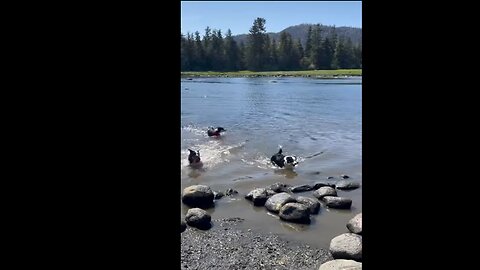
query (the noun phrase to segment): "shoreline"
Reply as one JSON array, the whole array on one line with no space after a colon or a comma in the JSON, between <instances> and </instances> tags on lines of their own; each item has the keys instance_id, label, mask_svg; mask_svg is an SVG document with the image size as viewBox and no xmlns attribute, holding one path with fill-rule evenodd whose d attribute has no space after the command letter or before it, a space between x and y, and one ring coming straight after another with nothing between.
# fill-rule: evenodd
<instances>
[{"instance_id":1,"label":"shoreline","mask_svg":"<svg viewBox=\"0 0 480 270\"><path fill-rule=\"evenodd\" d=\"M204 231L188 226L181 236L181 269L295 269L299 270L308 269L318 269L321 264L334 259L329 251L324 249L315 248L299 242L284 240L280 235L261 233L255 230L247 229L249 230L240 229L237 225L244 221L240 218L226 218L218 220L212 220L213 226L210 230Z\"/></svg>"},{"instance_id":2,"label":"shoreline","mask_svg":"<svg viewBox=\"0 0 480 270\"><path fill-rule=\"evenodd\" d=\"M318 70L296 71L264 71L260 72L246 71L224 72L215 72L211 71L203 72L197 72L193 71L185 72L181 72L181 78L191 78L214 77L237 78L245 78L268 77L273 77L277 78L282 77L305 77L309 78L330 79L357 78L362 78L362 69L349 69L347 70Z\"/></svg>"}]
</instances>

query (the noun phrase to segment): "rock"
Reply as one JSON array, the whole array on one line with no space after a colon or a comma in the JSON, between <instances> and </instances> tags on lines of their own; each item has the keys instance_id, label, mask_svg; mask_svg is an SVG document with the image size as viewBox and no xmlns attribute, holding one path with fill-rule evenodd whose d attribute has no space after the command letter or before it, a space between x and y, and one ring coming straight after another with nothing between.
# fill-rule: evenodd
<instances>
[{"instance_id":1,"label":"rock","mask_svg":"<svg viewBox=\"0 0 480 270\"><path fill-rule=\"evenodd\" d=\"M266 203L265 201L265 206L268 210L272 212L277 213L279 212L281 207L287 203L291 202L295 202L295 200L290 194L283 192L274 195L267 199Z\"/></svg>"},{"instance_id":2,"label":"rock","mask_svg":"<svg viewBox=\"0 0 480 270\"><path fill-rule=\"evenodd\" d=\"M290 191L294 193L310 191L314 189L314 187L310 185L308 185L304 184L306 185L301 185L292 187L291 186Z\"/></svg>"},{"instance_id":3,"label":"rock","mask_svg":"<svg viewBox=\"0 0 480 270\"><path fill-rule=\"evenodd\" d=\"M270 189L277 193L285 192L289 192L289 187L291 186L286 184L280 183L276 183L267 187L267 189Z\"/></svg>"},{"instance_id":4,"label":"rock","mask_svg":"<svg viewBox=\"0 0 480 270\"><path fill-rule=\"evenodd\" d=\"M207 208L213 206L214 195L210 187L203 185L194 185L188 187L183 190L182 198L182 202L189 206L194 207Z\"/></svg>"},{"instance_id":5,"label":"rock","mask_svg":"<svg viewBox=\"0 0 480 270\"><path fill-rule=\"evenodd\" d=\"M185 218L187 224L194 227L204 230L209 229L211 226L211 217L205 210L198 208L192 208L188 210L188 211Z\"/></svg>"},{"instance_id":6,"label":"rock","mask_svg":"<svg viewBox=\"0 0 480 270\"><path fill-rule=\"evenodd\" d=\"M257 188L249 192L245 197L246 199L252 201L255 206L263 206L265 203L267 199L267 193L265 188Z\"/></svg>"},{"instance_id":7,"label":"rock","mask_svg":"<svg viewBox=\"0 0 480 270\"><path fill-rule=\"evenodd\" d=\"M350 178L348 175L342 174L340 177L343 179L347 179Z\"/></svg>"},{"instance_id":8,"label":"rock","mask_svg":"<svg viewBox=\"0 0 480 270\"><path fill-rule=\"evenodd\" d=\"M330 252L335 259L350 259L358 261L362 261L362 236L356 234L350 233L344 233L332 239L330 243Z\"/></svg>"},{"instance_id":9,"label":"rock","mask_svg":"<svg viewBox=\"0 0 480 270\"><path fill-rule=\"evenodd\" d=\"M297 202L303 204L309 208L310 212L310 214L318 214L320 209L320 204L318 200L312 198L301 196L300 196L296 198L296 200Z\"/></svg>"},{"instance_id":10,"label":"rock","mask_svg":"<svg viewBox=\"0 0 480 270\"><path fill-rule=\"evenodd\" d=\"M279 217L283 220L298 223L306 224L310 224L310 214L309 216L310 211L308 207L303 204L297 203L286 203L286 204L282 206L279 212Z\"/></svg>"},{"instance_id":11,"label":"rock","mask_svg":"<svg viewBox=\"0 0 480 270\"><path fill-rule=\"evenodd\" d=\"M185 221L182 220L181 223L181 232L184 232L186 229L186 225Z\"/></svg>"},{"instance_id":12,"label":"rock","mask_svg":"<svg viewBox=\"0 0 480 270\"><path fill-rule=\"evenodd\" d=\"M225 193L226 196L231 196L235 194L239 194L237 193L239 192L233 189L230 188L226 190Z\"/></svg>"},{"instance_id":13,"label":"rock","mask_svg":"<svg viewBox=\"0 0 480 270\"><path fill-rule=\"evenodd\" d=\"M316 184L315 182L313 189L316 190L322 187L330 187L335 188L335 184L334 183L324 182L317 182Z\"/></svg>"},{"instance_id":14,"label":"rock","mask_svg":"<svg viewBox=\"0 0 480 270\"><path fill-rule=\"evenodd\" d=\"M329 180L335 178L332 176L328 176L327 179Z\"/></svg>"},{"instance_id":15,"label":"rock","mask_svg":"<svg viewBox=\"0 0 480 270\"><path fill-rule=\"evenodd\" d=\"M358 182L349 181L345 180L341 180L336 183L336 188L342 190L350 190L355 189L360 187L360 183Z\"/></svg>"},{"instance_id":16,"label":"rock","mask_svg":"<svg viewBox=\"0 0 480 270\"><path fill-rule=\"evenodd\" d=\"M330 208L343 209L350 209L352 204L352 200L348 198L342 197L329 196L325 196L322 200L326 203L326 206Z\"/></svg>"},{"instance_id":17,"label":"rock","mask_svg":"<svg viewBox=\"0 0 480 270\"><path fill-rule=\"evenodd\" d=\"M213 191L214 195L214 199L217 200L223 197L224 196L226 195L222 192L217 192Z\"/></svg>"},{"instance_id":18,"label":"rock","mask_svg":"<svg viewBox=\"0 0 480 270\"><path fill-rule=\"evenodd\" d=\"M322 187L317 190L313 192L313 196L319 199L321 199L326 196L337 196L337 193L335 189L331 187Z\"/></svg>"},{"instance_id":19,"label":"rock","mask_svg":"<svg viewBox=\"0 0 480 270\"><path fill-rule=\"evenodd\" d=\"M340 259L335 259L337 260L332 260L324 263L320 266L319 270L361 270L362 268L362 264L363 263L352 260Z\"/></svg>"},{"instance_id":20,"label":"rock","mask_svg":"<svg viewBox=\"0 0 480 270\"><path fill-rule=\"evenodd\" d=\"M356 216L349 220L346 226L350 232L357 234L362 234L362 213L358 214Z\"/></svg>"}]
</instances>

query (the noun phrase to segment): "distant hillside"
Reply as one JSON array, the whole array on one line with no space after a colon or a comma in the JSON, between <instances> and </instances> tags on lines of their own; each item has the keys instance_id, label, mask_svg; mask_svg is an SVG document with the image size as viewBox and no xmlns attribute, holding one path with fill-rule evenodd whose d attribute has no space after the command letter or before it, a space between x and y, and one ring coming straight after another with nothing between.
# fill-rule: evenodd
<instances>
[{"instance_id":1,"label":"distant hillside","mask_svg":"<svg viewBox=\"0 0 480 270\"><path fill-rule=\"evenodd\" d=\"M269 36L279 42L280 34L284 31L288 32L294 40L300 39L304 47L307 39L306 38L308 31L309 26L315 26L312 24L302 24L300 25L292 26L285 29L277 33L268 33ZM343 37L351 39L354 45L361 44L362 40L362 28L344 27L336 27L336 32L338 37ZM323 37L331 35L333 26L320 25L322 32ZM248 34L235 35L234 38L238 43L242 42L246 42Z\"/></svg>"}]
</instances>

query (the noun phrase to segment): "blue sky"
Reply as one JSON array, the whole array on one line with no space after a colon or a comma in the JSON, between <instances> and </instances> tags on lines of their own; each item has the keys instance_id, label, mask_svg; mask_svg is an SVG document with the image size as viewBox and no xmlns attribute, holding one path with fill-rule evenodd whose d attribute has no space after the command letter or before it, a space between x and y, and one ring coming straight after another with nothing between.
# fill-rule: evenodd
<instances>
[{"instance_id":1,"label":"blue sky","mask_svg":"<svg viewBox=\"0 0 480 270\"><path fill-rule=\"evenodd\" d=\"M279 32L287 27L304 23L358 27L362 28L362 16L361 1L328 2L314 1L276 1L278 2L269 1L181 1L181 29L182 33L199 31L202 36L204 32L204 29L208 26L213 29L221 29L223 34L230 28L233 35L242 34L247 34L255 18L261 17L266 19L266 28L267 32Z\"/></svg>"}]
</instances>

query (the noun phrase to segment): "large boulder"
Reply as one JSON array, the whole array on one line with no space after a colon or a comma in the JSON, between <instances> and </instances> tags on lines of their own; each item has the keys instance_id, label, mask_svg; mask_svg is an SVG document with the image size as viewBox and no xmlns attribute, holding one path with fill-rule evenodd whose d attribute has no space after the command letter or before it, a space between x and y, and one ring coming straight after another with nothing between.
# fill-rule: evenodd
<instances>
[{"instance_id":1,"label":"large boulder","mask_svg":"<svg viewBox=\"0 0 480 270\"><path fill-rule=\"evenodd\" d=\"M198 228L204 230L209 229L211 226L211 217L205 210L198 208L193 208L189 209L185 217L186 223L190 226Z\"/></svg>"},{"instance_id":2,"label":"large boulder","mask_svg":"<svg viewBox=\"0 0 480 270\"><path fill-rule=\"evenodd\" d=\"M290 188L290 191L294 193L304 192L313 190L314 188L313 186L305 184L306 185L301 185L295 186Z\"/></svg>"},{"instance_id":3,"label":"large boulder","mask_svg":"<svg viewBox=\"0 0 480 270\"><path fill-rule=\"evenodd\" d=\"M326 196L337 196L337 193L335 189L334 188L327 186L323 186L325 187L321 187L317 190L313 192L313 196L317 198L317 199L321 199Z\"/></svg>"},{"instance_id":4,"label":"large boulder","mask_svg":"<svg viewBox=\"0 0 480 270\"><path fill-rule=\"evenodd\" d=\"M360 183L358 182L345 180L341 180L336 183L336 188L342 190L351 190L356 189L360 187Z\"/></svg>"},{"instance_id":5,"label":"large boulder","mask_svg":"<svg viewBox=\"0 0 480 270\"><path fill-rule=\"evenodd\" d=\"M356 216L349 220L346 226L350 232L362 235L362 213L359 214L356 215Z\"/></svg>"},{"instance_id":6,"label":"large boulder","mask_svg":"<svg viewBox=\"0 0 480 270\"><path fill-rule=\"evenodd\" d=\"M267 193L265 188L256 188L248 193L245 197L248 200L252 201L255 206L263 206L265 203L267 199Z\"/></svg>"},{"instance_id":7,"label":"large boulder","mask_svg":"<svg viewBox=\"0 0 480 270\"><path fill-rule=\"evenodd\" d=\"M182 198L182 202L187 205L193 207L207 208L213 206L214 194L210 187L203 185L194 185L188 187L183 190Z\"/></svg>"},{"instance_id":8,"label":"large boulder","mask_svg":"<svg viewBox=\"0 0 480 270\"><path fill-rule=\"evenodd\" d=\"M350 209L352 204L352 200L348 198L342 197L328 196L324 196L326 197L323 197L322 201L324 201L327 207L331 208L342 209Z\"/></svg>"},{"instance_id":9,"label":"large boulder","mask_svg":"<svg viewBox=\"0 0 480 270\"><path fill-rule=\"evenodd\" d=\"M309 208L310 212L310 214L318 214L320 209L320 205L319 201L313 198L301 196L298 196L296 199L297 202L303 204Z\"/></svg>"},{"instance_id":10,"label":"large boulder","mask_svg":"<svg viewBox=\"0 0 480 270\"><path fill-rule=\"evenodd\" d=\"M283 205L279 212L279 217L283 220L297 223L310 224L310 211L308 207L303 204L297 203L288 203L284 205Z\"/></svg>"},{"instance_id":11,"label":"large boulder","mask_svg":"<svg viewBox=\"0 0 480 270\"><path fill-rule=\"evenodd\" d=\"M283 192L274 195L267 199L266 203L265 201L265 206L268 210L272 212L277 213L279 212L281 207L287 203L291 202L295 202L295 199L289 194L285 192Z\"/></svg>"},{"instance_id":12,"label":"large boulder","mask_svg":"<svg viewBox=\"0 0 480 270\"><path fill-rule=\"evenodd\" d=\"M344 233L332 239L330 243L330 252L335 259L349 259L358 261L362 261L362 236L356 234L350 233Z\"/></svg>"},{"instance_id":13,"label":"large boulder","mask_svg":"<svg viewBox=\"0 0 480 270\"><path fill-rule=\"evenodd\" d=\"M324 263L320 266L319 270L361 270L362 268L362 263L353 260L337 259L336 260L332 260Z\"/></svg>"}]
</instances>

